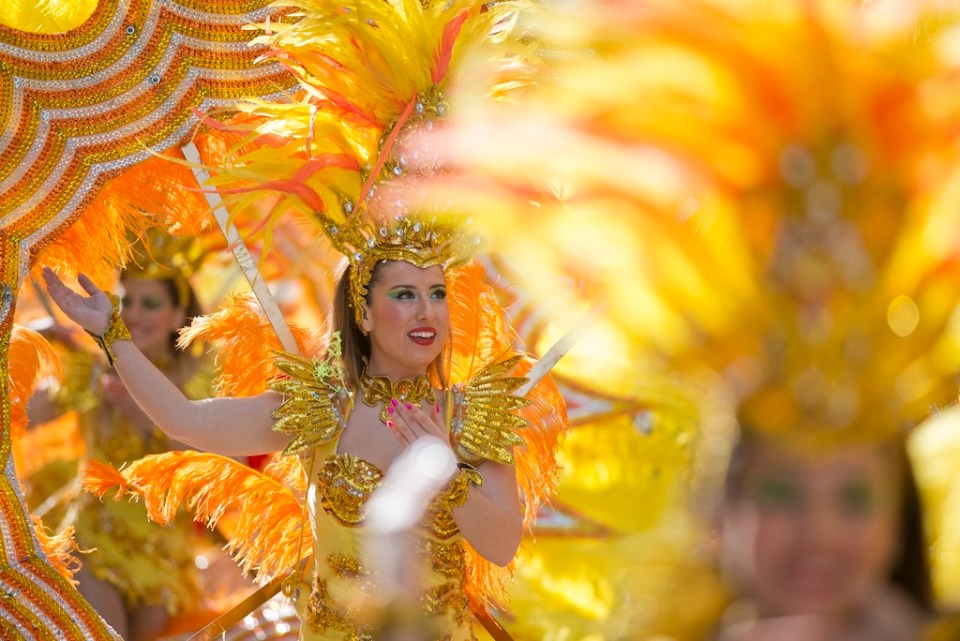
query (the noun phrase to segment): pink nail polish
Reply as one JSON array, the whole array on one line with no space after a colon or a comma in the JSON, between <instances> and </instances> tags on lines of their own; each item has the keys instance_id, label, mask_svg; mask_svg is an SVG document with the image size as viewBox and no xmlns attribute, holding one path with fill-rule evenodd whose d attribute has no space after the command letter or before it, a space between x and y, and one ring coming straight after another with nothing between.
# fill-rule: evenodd
<instances>
[{"instance_id":1,"label":"pink nail polish","mask_svg":"<svg viewBox=\"0 0 960 641\"><path fill-rule=\"evenodd\" d=\"M441 405L437 404L435 406L435 411L438 415L440 412L440 406Z\"/></svg>"},{"instance_id":2,"label":"pink nail polish","mask_svg":"<svg viewBox=\"0 0 960 641\"><path fill-rule=\"evenodd\" d=\"M388 413L393 414L395 411L394 407L392 406L388 406L387 409Z\"/></svg>"},{"instance_id":3,"label":"pink nail polish","mask_svg":"<svg viewBox=\"0 0 960 641\"><path fill-rule=\"evenodd\" d=\"M391 399L391 404L393 407L397 407L399 405L398 401L394 398L395 399Z\"/></svg>"},{"instance_id":4,"label":"pink nail polish","mask_svg":"<svg viewBox=\"0 0 960 641\"><path fill-rule=\"evenodd\" d=\"M411 403L407 402L409 403L405 403L405 405L406 409L410 410L413 407Z\"/></svg>"},{"instance_id":5,"label":"pink nail polish","mask_svg":"<svg viewBox=\"0 0 960 641\"><path fill-rule=\"evenodd\" d=\"M391 429L393 428L395 424L394 421L390 420L389 420L386 422L386 426Z\"/></svg>"}]
</instances>

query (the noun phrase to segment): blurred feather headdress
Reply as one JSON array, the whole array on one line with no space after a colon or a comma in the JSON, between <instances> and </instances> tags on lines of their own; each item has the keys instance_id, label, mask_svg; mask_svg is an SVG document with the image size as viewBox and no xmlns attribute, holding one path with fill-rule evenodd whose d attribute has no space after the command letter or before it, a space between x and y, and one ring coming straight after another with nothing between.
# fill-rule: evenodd
<instances>
[{"instance_id":1,"label":"blurred feather headdress","mask_svg":"<svg viewBox=\"0 0 960 641\"><path fill-rule=\"evenodd\" d=\"M507 212L500 238L525 237L530 256L539 237L552 246L519 269L545 282L543 265L557 265L562 277L585 272L610 304L609 318L636 357L630 361L691 385L708 375L723 380L742 423L762 431L825 442L889 437L941 405L955 401L960 370L960 211L958 207L960 110L958 28L942 10L895 2L860 8L841 2L688 2L582 3L545 21L546 38L580 52L525 97L522 110L503 109L465 121L451 142L475 176L476 199L484 209ZM535 192L540 210L523 218L515 213L530 201ZM557 240L559 229L582 231Z\"/></svg>"}]
</instances>

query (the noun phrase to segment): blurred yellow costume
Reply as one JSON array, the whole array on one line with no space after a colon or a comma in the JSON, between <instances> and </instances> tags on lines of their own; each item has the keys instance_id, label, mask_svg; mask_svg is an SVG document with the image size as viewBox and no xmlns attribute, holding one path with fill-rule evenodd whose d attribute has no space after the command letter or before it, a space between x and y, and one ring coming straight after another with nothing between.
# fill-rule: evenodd
<instances>
[{"instance_id":1,"label":"blurred yellow costume","mask_svg":"<svg viewBox=\"0 0 960 641\"><path fill-rule=\"evenodd\" d=\"M938 3L746 2L723 0L583 2L548 10L538 26L556 61L546 76L512 106L486 109L455 132L459 158L473 178L455 198L475 205L474 212L497 211L496 244L514 264L519 281L548 304L566 296L581 306L599 298L608 306L594 366L605 380L638 381L628 393L648 414L636 429L652 435L650 458L660 454L668 471L679 467L708 489L719 489L730 439L738 422L771 438L814 451L839 445L903 439L909 427L956 400L960 355L960 284L957 132L960 126L957 12ZM660 633L693 640L710 634L711 622L687 620L692 609L713 617L724 596L708 584L688 577L712 568L698 563L695 527L665 520L659 531L635 536L636 551L614 537L606 558L636 558L606 636L643 638ZM670 440L693 442L698 434L700 457L674 457ZM618 464L601 462L583 474L584 484L620 471ZM689 604L662 599L670 591L686 599L691 584L697 595ZM570 373L573 380L589 385L594 374ZM940 477L941 495L952 483ZM649 547L665 550L654 559Z\"/></svg>"}]
</instances>

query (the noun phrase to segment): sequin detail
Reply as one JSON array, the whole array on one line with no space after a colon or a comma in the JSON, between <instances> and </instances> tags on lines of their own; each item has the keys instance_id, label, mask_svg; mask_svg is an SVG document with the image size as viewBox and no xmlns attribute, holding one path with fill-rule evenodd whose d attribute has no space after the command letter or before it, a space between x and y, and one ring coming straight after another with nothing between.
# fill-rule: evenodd
<instances>
[{"instance_id":1,"label":"sequin detail","mask_svg":"<svg viewBox=\"0 0 960 641\"><path fill-rule=\"evenodd\" d=\"M327 459L318 475L317 485L320 492L321 504L324 510L338 519L341 523L352 526L360 524L363 519L363 510L365 502L378 486L383 476L378 468L355 456L345 453Z\"/></svg>"},{"instance_id":2,"label":"sequin detail","mask_svg":"<svg viewBox=\"0 0 960 641\"><path fill-rule=\"evenodd\" d=\"M307 625L320 632L331 630L344 632L343 641L374 641L374 631L372 626L361 626L356 623L358 614L335 602L330 594L327 581L315 576L307 606L306 619Z\"/></svg>"},{"instance_id":3,"label":"sequin detail","mask_svg":"<svg viewBox=\"0 0 960 641\"><path fill-rule=\"evenodd\" d=\"M11 454L10 433L8 429L0 441L0 458L3 462L4 472L0 480L0 528L4 533L3 541L5 566L0 576L0 593L4 598L4 615L0 630L14 638L88 639L92 641L115 639L103 621L63 575L59 574L39 547L27 514L19 480L16 475ZM0 377L7 381L9 374L8 354L12 324L13 292L9 286L3 285L0 307ZM5 394L0 405L4 421L9 424L11 408L11 399Z\"/></svg>"},{"instance_id":4,"label":"sequin detail","mask_svg":"<svg viewBox=\"0 0 960 641\"><path fill-rule=\"evenodd\" d=\"M516 366L523 356L518 355L486 367L467 383L453 387L454 414L450 426L451 440L460 459L474 464L485 459L509 465L515 464L513 447L522 445L524 441L516 431L525 427L527 422L515 413L529 403L526 399L511 394L525 382L524 378L507 376Z\"/></svg>"},{"instance_id":5,"label":"sequin detail","mask_svg":"<svg viewBox=\"0 0 960 641\"><path fill-rule=\"evenodd\" d=\"M266 0L239 0L229 3L149 2L145 0L103 1L83 25L66 33L45 34L0 27L0 66L5 80L0 100L0 214L4 221L4 283L20 282L31 258L77 217L99 195L101 186L128 168L189 138L199 119L193 112L231 106L242 97L252 95L278 97L296 84L280 63L259 64L265 45L250 46L251 34L243 28L247 23L281 19L282 10L267 6Z\"/></svg>"},{"instance_id":6,"label":"sequin detail","mask_svg":"<svg viewBox=\"0 0 960 641\"><path fill-rule=\"evenodd\" d=\"M277 354L276 367L289 377L271 383L269 388L284 395L284 400L273 414L275 420L274 429L294 436L284 451L284 455L299 454L333 438L344 428L352 401L352 394L344 387L340 365L339 335L335 335L324 359L307 359L287 353Z\"/></svg>"},{"instance_id":7,"label":"sequin detail","mask_svg":"<svg viewBox=\"0 0 960 641\"><path fill-rule=\"evenodd\" d=\"M388 377L380 376L370 376L365 370L360 377L360 383L363 402L370 407L375 407L378 402L384 402L379 415L381 421L386 423L390 416L388 412L389 402L393 399L403 402L407 402L419 406L423 401L435 399L435 392L427 376L419 376L415 380L403 379L394 383Z\"/></svg>"},{"instance_id":8,"label":"sequin detail","mask_svg":"<svg viewBox=\"0 0 960 641\"><path fill-rule=\"evenodd\" d=\"M469 601L466 595L466 562L463 544L458 541L446 543L427 538L423 538L418 541L418 557L422 562L429 563L433 570L448 580L427 590L421 595L421 604L425 612L431 615L438 616L449 613L459 626L463 624L469 619Z\"/></svg>"},{"instance_id":9,"label":"sequin detail","mask_svg":"<svg viewBox=\"0 0 960 641\"><path fill-rule=\"evenodd\" d=\"M452 513L453 509L466 504L470 484L479 487L483 485L483 478L475 469L469 468L460 470L451 480L447 488L436 497L431 504L430 509L432 516L430 523L430 528L434 535L441 539L448 539L457 534L459 530Z\"/></svg>"}]
</instances>

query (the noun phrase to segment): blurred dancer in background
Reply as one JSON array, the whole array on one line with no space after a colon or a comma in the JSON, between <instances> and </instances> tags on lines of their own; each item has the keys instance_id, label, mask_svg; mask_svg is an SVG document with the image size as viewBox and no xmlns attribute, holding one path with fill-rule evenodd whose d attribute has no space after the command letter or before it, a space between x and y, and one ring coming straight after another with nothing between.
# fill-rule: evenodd
<instances>
[{"instance_id":1,"label":"blurred dancer in background","mask_svg":"<svg viewBox=\"0 0 960 641\"><path fill-rule=\"evenodd\" d=\"M156 637L166 626L171 615L181 615L200 605L199 575L194 561L206 542L187 513L181 513L170 528L151 523L142 504L101 500L79 489L89 460L93 459L121 466L142 457L183 447L160 431L151 419L139 409L107 362L95 353L74 349L64 358L66 368L64 384L33 397L28 410L32 425L47 422L66 412L76 412L84 452L70 479L63 478L61 466L51 465L37 472L29 481L37 490L51 484L45 475L58 476L57 485L66 481L68 503L46 517L61 514L58 530L74 525L77 544L82 553L78 579L80 592L126 641L146 641ZM149 249L140 244L132 261L119 278L120 316L130 329L131 340L165 379L192 399L209 395L211 378L210 364L194 350L185 351L176 349L177 333L201 312L188 278L197 265L189 260L190 244L165 235L151 233Z\"/></svg>"},{"instance_id":2,"label":"blurred dancer in background","mask_svg":"<svg viewBox=\"0 0 960 641\"><path fill-rule=\"evenodd\" d=\"M599 299L608 304L604 341L611 349L596 352L597 367L619 368L620 376L642 381L636 400L648 419L637 424L655 447L698 440L704 452L689 468L691 479L709 488L724 487L731 436L741 425L747 434L732 460L721 515L720 557L729 598L751 604L721 617L685 572L692 564L711 574L710 562L677 543L671 556L649 556L621 588L624 616L611 616L612 636L696 639L767 633L776 638L921 638L933 619L921 518L903 445L911 428L937 409L956 403L960 356L960 263L957 259L960 107L957 11L940 3L736 2L701 0L690 2L583 2L556 8L534 25L553 61L542 82L512 105L477 109L446 140L454 162L474 179L459 189L473 193L477 211L499 212L498 239L527 286L549 305L566 296L582 306ZM686 615L704 605L705 618L695 625ZM690 459L664 458L664 467L688 464ZM650 545L657 526L637 539ZM611 548L629 558L624 545Z\"/></svg>"}]
</instances>

